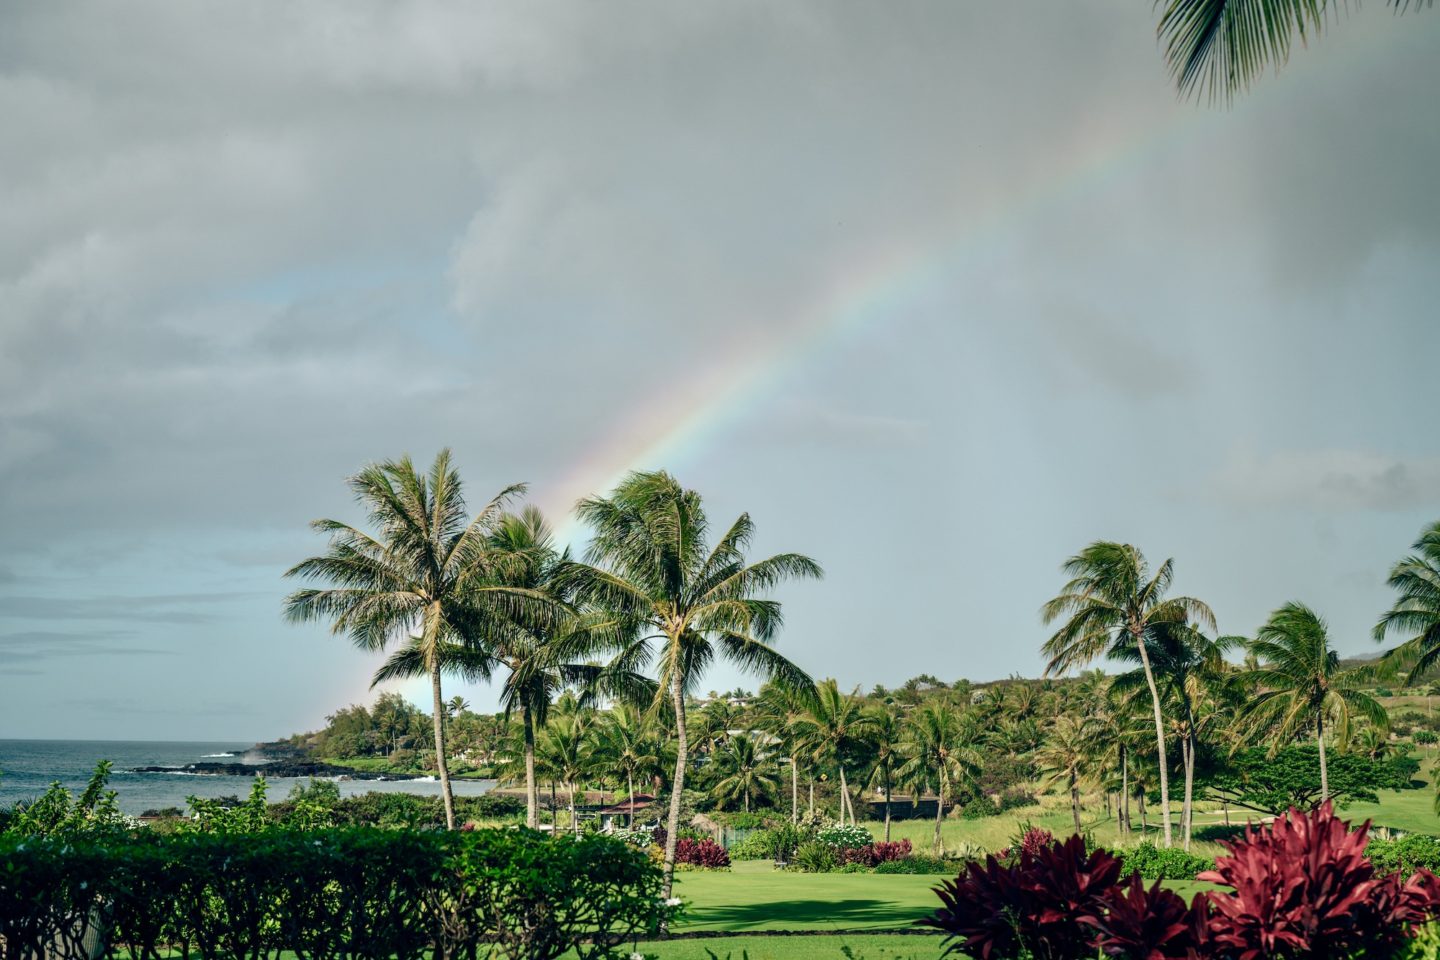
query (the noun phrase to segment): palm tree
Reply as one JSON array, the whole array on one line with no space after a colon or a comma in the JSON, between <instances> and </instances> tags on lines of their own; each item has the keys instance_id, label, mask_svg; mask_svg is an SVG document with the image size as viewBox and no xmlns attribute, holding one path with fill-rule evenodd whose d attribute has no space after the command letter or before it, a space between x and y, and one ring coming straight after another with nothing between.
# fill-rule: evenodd
<instances>
[{"instance_id":1,"label":"palm tree","mask_svg":"<svg viewBox=\"0 0 1440 960\"><path fill-rule=\"evenodd\" d=\"M447 701L445 706L447 717L453 719L470 708L470 703L463 698L463 696L455 695Z\"/></svg>"},{"instance_id":2,"label":"palm tree","mask_svg":"<svg viewBox=\"0 0 1440 960\"><path fill-rule=\"evenodd\" d=\"M1074 830L1077 835L1081 833L1079 785L1086 777L1094 749L1094 730L1089 718L1063 715L1051 726L1045 741L1036 754L1036 761L1052 782L1063 780L1068 787Z\"/></svg>"},{"instance_id":3,"label":"palm tree","mask_svg":"<svg viewBox=\"0 0 1440 960\"><path fill-rule=\"evenodd\" d=\"M1042 648L1049 657L1047 673L1051 675L1093 662L1102 655L1117 659L1127 648L1137 652L1152 700L1157 749L1164 845L1170 847L1172 836L1164 726L1161 703L1145 640L1159 624L1196 621L1214 630L1214 615L1206 604L1190 597L1164 597L1173 579L1173 560L1167 559L1152 576L1141 552L1131 545L1097 540L1066 562L1062 569L1071 578L1060 594L1041 609L1046 624L1066 617L1061 627Z\"/></svg>"},{"instance_id":4,"label":"palm tree","mask_svg":"<svg viewBox=\"0 0 1440 960\"><path fill-rule=\"evenodd\" d=\"M1184 783L1181 823L1183 846L1186 851L1190 850L1193 821L1193 796L1194 770L1200 722L1208 716L1202 712L1202 703L1222 696L1231 676L1223 654L1242 643L1241 637L1210 638L1193 625L1181 622L1157 622L1145 642L1153 674L1166 697L1174 704L1181 748ZM1136 669L1119 675L1113 680L1113 688L1120 693L1136 692L1145 685L1144 671ZM1138 663L1138 648L1127 647L1118 652L1117 659Z\"/></svg>"},{"instance_id":5,"label":"palm tree","mask_svg":"<svg viewBox=\"0 0 1440 960\"><path fill-rule=\"evenodd\" d=\"M620 704L607 713L596 731L596 755L613 768L624 773L630 807L626 826L633 826L635 786L635 779L647 777L660 770L661 750L655 735L653 719L630 704Z\"/></svg>"},{"instance_id":6,"label":"palm tree","mask_svg":"<svg viewBox=\"0 0 1440 960\"><path fill-rule=\"evenodd\" d=\"M815 696L808 710L795 720L796 731L811 745L813 759L838 769L840 792L840 822L845 824L847 813L852 824L855 818L849 793L846 769L847 754L867 736L871 719L857 693L843 694L834 679L827 679L817 685Z\"/></svg>"},{"instance_id":7,"label":"palm tree","mask_svg":"<svg viewBox=\"0 0 1440 960\"><path fill-rule=\"evenodd\" d=\"M357 499L366 506L377 537L337 520L316 520L311 527L330 536L328 553L305 560L288 570L285 576L327 582L331 587L298 589L285 600L286 618L296 622L332 620L332 632L348 634L357 647L376 652L403 638L411 638L432 684L435 753L448 829L455 828L454 807L447 762L444 703L441 680L449 656L466 646L464 623L478 605L493 606L499 596L486 596L492 566L486 537L506 501L524 490L523 484L506 488L473 517L468 516L458 473L452 466L448 449L439 452L427 476L417 471L408 457L367 466L348 481Z\"/></svg>"},{"instance_id":8,"label":"palm tree","mask_svg":"<svg viewBox=\"0 0 1440 960\"><path fill-rule=\"evenodd\" d=\"M1375 642L1382 642L1394 632L1408 637L1401 645L1385 655L1384 659L1408 670L1407 683L1413 683L1440 659L1440 521L1424 530L1412 547L1416 552L1399 561L1391 570L1386 583L1399 594L1390 610L1383 615L1374 629Z\"/></svg>"},{"instance_id":9,"label":"palm tree","mask_svg":"<svg viewBox=\"0 0 1440 960\"><path fill-rule=\"evenodd\" d=\"M569 808L572 830L577 836L579 832L577 793L591 770L589 724L584 713L554 713L537 738L536 753L544 758L543 762L566 787L569 795Z\"/></svg>"},{"instance_id":10,"label":"palm tree","mask_svg":"<svg viewBox=\"0 0 1440 960\"><path fill-rule=\"evenodd\" d=\"M767 798L774 792L777 783L763 750L755 738L744 734L739 734L727 740L715 759L716 769L719 778L714 785L715 796L723 802L742 798L744 812L750 812L752 797Z\"/></svg>"},{"instance_id":11,"label":"palm tree","mask_svg":"<svg viewBox=\"0 0 1440 960\"><path fill-rule=\"evenodd\" d=\"M1318 36L1340 4L1322 0L1167 0L1157 32L1165 48L1165 55L1181 94L1204 92L1212 100L1229 100L1234 94L1247 89L1267 64L1283 65L1297 36L1303 44L1311 33ZM1387 0L1398 11L1406 11L1412 4L1412 0ZM1413 6L1432 5L1433 0L1414 0Z\"/></svg>"},{"instance_id":12,"label":"palm tree","mask_svg":"<svg viewBox=\"0 0 1440 960\"><path fill-rule=\"evenodd\" d=\"M770 646L782 623L780 603L758 596L790 578L822 576L817 562L800 554L781 554L749 565L744 556L755 530L748 514L742 514L710 549L706 544L708 526L700 497L663 472L634 473L626 477L608 498L592 497L578 504L577 515L594 532L585 563L567 563L563 577L583 605L608 615L608 625L631 640L619 658L628 668L658 659L659 678L668 693L675 721L677 756L671 792L662 888L665 898L671 895L683 787L688 758L685 695L718 655L750 670L802 689L813 685L807 674Z\"/></svg>"},{"instance_id":13,"label":"palm tree","mask_svg":"<svg viewBox=\"0 0 1440 960\"><path fill-rule=\"evenodd\" d=\"M881 786L884 798L884 840L888 843L891 839L891 806L895 771L902 759L900 748L904 738L904 726L899 715L883 705L877 704L866 708L867 724L865 739L872 752L872 762L868 784Z\"/></svg>"},{"instance_id":14,"label":"palm tree","mask_svg":"<svg viewBox=\"0 0 1440 960\"><path fill-rule=\"evenodd\" d=\"M1308 730L1313 730L1318 745L1322 802L1329 796L1325 738L1327 721L1334 727L1340 745L1348 743L1352 713L1357 713L1382 730L1388 730L1388 716L1383 706L1357 687L1358 678L1340 669L1339 655L1330 645L1326 623L1312 610L1303 604L1291 601L1274 612L1249 647L1262 663L1247 679L1259 687L1243 714L1261 721L1272 738L1272 753Z\"/></svg>"},{"instance_id":15,"label":"palm tree","mask_svg":"<svg viewBox=\"0 0 1440 960\"><path fill-rule=\"evenodd\" d=\"M807 752L803 736L796 730L795 721L804 714L811 697L805 693L779 684L767 683L762 688L755 704L757 726L775 739L777 749L785 757L790 768L792 824L798 822L798 794L799 756Z\"/></svg>"},{"instance_id":16,"label":"palm tree","mask_svg":"<svg viewBox=\"0 0 1440 960\"><path fill-rule=\"evenodd\" d=\"M902 750L906 758L896 775L915 790L916 799L925 788L934 788L937 799L933 846L936 856L943 856L944 848L941 828L945 803L951 788L966 785L975 779L979 771L978 753L975 747L979 737L971 716L943 703L933 701L924 705L908 718Z\"/></svg>"}]
</instances>

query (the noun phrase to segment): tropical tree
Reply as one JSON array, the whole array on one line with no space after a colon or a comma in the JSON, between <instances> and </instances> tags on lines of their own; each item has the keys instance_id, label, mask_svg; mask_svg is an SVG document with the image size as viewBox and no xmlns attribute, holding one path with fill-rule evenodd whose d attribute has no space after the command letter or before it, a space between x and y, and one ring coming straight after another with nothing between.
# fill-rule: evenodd
<instances>
[{"instance_id":1,"label":"tropical tree","mask_svg":"<svg viewBox=\"0 0 1440 960\"><path fill-rule=\"evenodd\" d=\"M1080 784L1087 779L1095 751L1094 728L1090 718L1062 715L1050 728L1044 743L1036 753L1036 761L1050 782L1064 782L1068 788L1074 828L1077 835L1082 832L1080 816Z\"/></svg>"},{"instance_id":2,"label":"tropical tree","mask_svg":"<svg viewBox=\"0 0 1440 960\"><path fill-rule=\"evenodd\" d=\"M588 717L580 711L553 714L545 727L541 730L536 743L536 755L543 758L542 762L566 788L569 796L569 809L572 831L578 836L579 830L577 794L591 771L591 743Z\"/></svg>"},{"instance_id":3,"label":"tropical tree","mask_svg":"<svg viewBox=\"0 0 1440 960\"><path fill-rule=\"evenodd\" d=\"M941 827L944 807L952 789L969 785L979 776L980 764L977 746L980 738L972 716L944 703L930 702L918 708L908 719L902 749L905 761L897 771L897 778L913 788L917 800L924 789L933 789L938 799L934 826L933 848L936 856L943 856L944 846Z\"/></svg>"},{"instance_id":4,"label":"tropical tree","mask_svg":"<svg viewBox=\"0 0 1440 960\"><path fill-rule=\"evenodd\" d=\"M757 726L775 740L775 750L784 757L790 769L792 823L798 822L798 785L800 756L809 752L803 734L796 729L796 721L805 713L813 695L813 690L807 692L779 684L767 683L762 688L754 706Z\"/></svg>"},{"instance_id":5,"label":"tropical tree","mask_svg":"<svg viewBox=\"0 0 1440 960\"><path fill-rule=\"evenodd\" d=\"M1440 521L1425 529L1413 545L1414 553L1401 560L1391 569L1387 583L1398 595L1390 610L1383 615L1374 629L1375 642L1383 642L1390 634L1399 634L1406 638L1400 646L1388 652L1384 659L1394 666L1408 670L1407 683L1413 683L1440 660Z\"/></svg>"},{"instance_id":6,"label":"tropical tree","mask_svg":"<svg viewBox=\"0 0 1440 960\"><path fill-rule=\"evenodd\" d=\"M1174 79L1182 95L1202 92L1212 100L1229 100L1234 94L1247 89L1268 64L1284 65L1297 37L1303 44L1310 35L1318 35L1341 4L1327 0L1166 0L1158 31ZM1433 0L1387 0L1398 11L1433 4Z\"/></svg>"},{"instance_id":7,"label":"tropical tree","mask_svg":"<svg viewBox=\"0 0 1440 960\"><path fill-rule=\"evenodd\" d=\"M635 780L649 777L658 772L662 761L662 752L652 717L628 704L619 704L606 713L595 731L596 742L593 754L611 768L623 772L630 804L627 826L633 825L635 786Z\"/></svg>"},{"instance_id":8,"label":"tropical tree","mask_svg":"<svg viewBox=\"0 0 1440 960\"><path fill-rule=\"evenodd\" d=\"M870 751L871 766L867 784L881 787L884 799L884 840L889 843L891 836L892 794L896 770L903 761L901 747L904 741L904 725L899 714L880 703L865 708L867 724L864 735Z\"/></svg>"},{"instance_id":9,"label":"tropical tree","mask_svg":"<svg viewBox=\"0 0 1440 960\"><path fill-rule=\"evenodd\" d=\"M1190 597L1164 597L1173 580L1173 560L1167 559L1152 575L1142 553L1132 545L1097 540L1065 563L1061 570L1071 578L1059 594L1041 609L1046 624L1064 618L1061 626L1042 648L1049 657L1047 673L1052 675L1089 664L1102 656L1118 658L1128 649L1136 651L1152 701L1165 847L1172 845L1172 834L1164 722L1161 699L1145 642L1159 624L1198 622L1214 631L1214 615L1205 603Z\"/></svg>"},{"instance_id":10,"label":"tropical tree","mask_svg":"<svg viewBox=\"0 0 1440 960\"><path fill-rule=\"evenodd\" d=\"M743 810L748 813L753 799L768 799L777 787L777 781L772 771L772 766L759 743L753 736L739 734L726 740L715 759L717 779L713 788L715 797L723 803L740 798L743 802Z\"/></svg>"},{"instance_id":11,"label":"tropical tree","mask_svg":"<svg viewBox=\"0 0 1440 960\"><path fill-rule=\"evenodd\" d=\"M1271 756L1306 732L1312 730L1318 747L1322 802L1330 796L1325 739L1327 724L1335 731L1337 742L1343 747L1350 738L1352 714L1359 714L1380 730L1388 730L1388 716L1383 706L1358 687L1359 677L1340 668L1339 654L1330 645L1327 624L1310 608L1298 602L1290 602L1273 612L1249 646L1262 664L1246 678L1259 688L1244 711L1245 716L1260 721L1260 728L1271 737Z\"/></svg>"},{"instance_id":12,"label":"tropical tree","mask_svg":"<svg viewBox=\"0 0 1440 960\"><path fill-rule=\"evenodd\" d=\"M477 607L511 606L504 595L485 583L494 571L487 536L507 500L524 490L523 485L508 486L473 517L467 513L460 477L452 465L448 449L440 451L427 475L417 471L408 457L367 466L348 481L355 497L366 507L375 536L336 520L313 521L311 528L330 537L327 553L303 561L286 572L286 576L329 583L328 587L299 589L285 600L286 618L296 622L330 620L334 634L346 634L361 649L380 651L400 640L411 640L430 679L433 698L433 733L436 759L448 829L455 828L454 805L447 762L442 676L450 656L466 646L465 625Z\"/></svg>"},{"instance_id":13,"label":"tropical tree","mask_svg":"<svg viewBox=\"0 0 1440 960\"><path fill-rule=\"evenodd\" d=\"M812 686L809 676L771 646L782 622L780 603L762 596L787 579L822 576L818 563L800 554L781 554L751 564L744 555L755 531L749 514L741 514L711 547L707 545L708 525L699 494L685 489L667 472L636 473L628 475L608 497L591 497L578 504L577 515L594 532L585 561L565 564L562 577L582 604L600 614L593 629L608 628L629 640L618 659L626 668L657 662L661 689L667 692L676 727L676 763L671 793L662 887L666 898L671 895L682 795L688 758L685 696L718 656L743 668L800 689Z\"/></svg>"},{"instance_id":14,"label":"tropical tree","mask_svg":"<svg viewBox=\"0 0 1440 960\"><path fill-rule=\"evenodd\" d=\"M1184 781L1181 821L1183 848L1190 850L1193 821L1195 762L1202 722L1216 720L1221 715L1205 707L1226 696L1226 689L1232 677L1223 655L1243 643L1240 637L1210 638L1192 624L1162 621L1155 624L1145 641L1152 671L1164 695L1173 708L1173 717L1181 747L1181 763ZM1112 687L1119 693L1137 692L1145 687L1144 671L1138 668L1116 676ZM1127 647L1117 652L1117 659L1139 663L1139 647Z\"/></svg>"},{"instance_id":15,"label":"tropical tree","mask_svg":"<svg viewBox=\"0 0 1440 960\"><path fill-rule=\"evenodd\" d=\"M798 733L811 746L813 760L837 770L840 790L839 821L844 824L848 815L851 824L855 821L846 772L848 755L867 737L872 717L864 708L863 701L854 693L846 694L840 691L835 680L827 678L816 686L815 695L807 711L799 716L794 723Z\"/></svg>"},{"instance_id":16,"label":"tropical tree","mask_svg":"<svg viewBox=\"0 0 1440 960\"><path fill-rule=\"evenodd\" d=\"M445 708L447 716L452 720L470 708L470 703L463 696L455 695L450 698L446 703Z\"/></svg>"}]
</instances>

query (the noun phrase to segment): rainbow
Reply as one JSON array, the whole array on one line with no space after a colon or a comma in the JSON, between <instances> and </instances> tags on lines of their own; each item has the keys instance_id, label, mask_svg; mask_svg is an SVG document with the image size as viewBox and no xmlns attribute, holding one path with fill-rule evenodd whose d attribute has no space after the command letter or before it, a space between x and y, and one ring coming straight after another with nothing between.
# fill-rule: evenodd
<instances>
[{"instance_id":1,"label":"rainbow","mask_svg":"<svg viewBox=\"0 0 1440 960\"><path fill-rule=\"evenodd\" d=\"M1194 138L1207 126L1208 117L1185 105L1177 105L1169 121L1124 137L1112 137L1100 130L1072 151L1064 172L1024 185L999 204L934 243L880 246L833 271L831 281L816 291L800 314L777 330L737 345L660 389L616 421L574 461L559 479L540 486L535 495L551 515L566 518L556 524L559 543L571 541L582 532L571 511L579 498L609 490L630 470L680 467L720 431L744 416L759 399L771 394L791 370L899 314L922 295L952 278L966 262L994 247L1039 215L1106 187L1159 152Z\"/></svg>"}]
</instances>

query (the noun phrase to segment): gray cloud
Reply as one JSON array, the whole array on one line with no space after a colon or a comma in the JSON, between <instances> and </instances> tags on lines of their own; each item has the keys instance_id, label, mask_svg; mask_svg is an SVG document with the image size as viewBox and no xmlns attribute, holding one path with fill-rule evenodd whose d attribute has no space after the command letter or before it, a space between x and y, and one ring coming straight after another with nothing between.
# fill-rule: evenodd
<instances>
[{"instance_id":1,"label":"gray cloud","mask_svg":"<svg viewBox=\"0 0 1440 960\"><path fill-rule=\"evenodd\" d=\"M98 694L119 685L151 697L212 677L261 690L271 736L308 724L362 688L375 664L315 629L281 622L282 570L321 545L304 527L316 515L359 519L343 479L366 461L453 446L475 499L516 480L588 492L628 466L669 466L715 500L717 516L752 509L781 549L813 549L832 574L820 593L798 592L786 648L866 683L914 673L1001 675L1034 667L1035 628L1013 618L1084 538L1121 532L1230 569L1237 538L1257 538L1254 558L1312 534L1201 514L1218 505L1299 503L1343 515L1334 537L1379 570L1429 509L1440 446L1415 425L1431 394L1440 195L1430 188L1440 137L1411 93L1440 82L1440 17L1361 10L1228 113L1175 102L1154 44L1152 12L1110 0L1053 5L821 2L717 4L324 0L201 7L146 0L119 6L61 0L0 11L0 425L0 584L0 634L146 626L145 648L179 650L162 664L116 656L90 673L72 657L65 683ZM905 621L854 604L871 595L870 555L835 521L887 490L887 535L908 564L883 585ZM1263 607L1261 570L1246 568L1216 589L1248 617ZM1337 630L1370 619L1379 597L1359 583L1337 593ZM893 632L937 642L896 647L889 677L869 677L873 639ZM39 682L19 691L15 712L42 717L61 691ZM966 610L966 631L1005 643L953 641L954 617L930 601L941 592ZM980 555L1006 570L968 570ZM1315 580L1333 579L1316 549Z\"/></svg>"},{"instance_id":2,"label":"gray cloud","mask_svg":"<svg viewBox=\"0 0 1440 960\"><path fill-rule=\"evenodd\" d=\"M1227 501L1249 505L1333 511L1402 511L1420 508L1440 511L1440 456L1405 458L1358 450L1327 449L1321 450L1283 450L1264 455L1235 454L1214 476L1214 490Z\"/></svg>"}]
</instances>

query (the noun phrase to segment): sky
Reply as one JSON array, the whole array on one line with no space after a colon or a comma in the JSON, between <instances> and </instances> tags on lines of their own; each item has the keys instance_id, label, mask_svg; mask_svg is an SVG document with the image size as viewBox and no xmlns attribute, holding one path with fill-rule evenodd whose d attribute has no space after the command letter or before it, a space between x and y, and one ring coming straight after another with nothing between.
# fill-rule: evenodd
<instances>
[{"instance_id":1,"label":"sky","mask_svg":"<svg viewBox=\"0 0 1440 960\"><path fill-rule=\"evenodd\" d=\"M825 565L824 581L784 586L781 649L814 674L867 688L920 674L985 680L1042 670L1040 605L1060 588L1062 561L1095 538L1134 542L1154 561L1175 558L1176 591L1208 600L1224 633L1249 634L1281 603L1300 599L1323 613L1341 652L1373 652L1370 629L1389 601L1384 574L1440 511L1440 434L1434 420L1440 136L1440 13L1355 8L1228 110L1176 98L1144 3L1086 0L1046 5L973 2L424 2L52 3L0 9L0 696L0 737L262 740L320 726L337 707L369 700L376 660L319 626L284 622L285 568L325 547L310 519L362 520L344 480L367 462L452 448L474 505L519 480L578 548L585 533L566 519L577 498L609 489L626 470L664 468L701 493L716 526L747 510L758 525L756 555L799 550ZM478 708L493 708L493 690L450 684ZM700 687L756 686L727 667Z\"/></svg>"}]
</instances>

